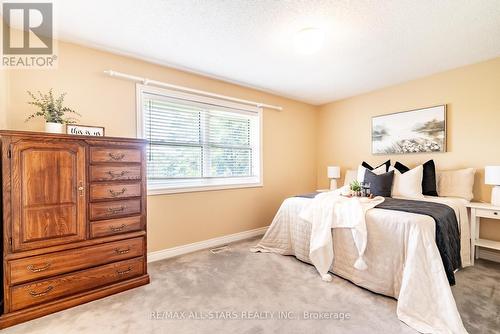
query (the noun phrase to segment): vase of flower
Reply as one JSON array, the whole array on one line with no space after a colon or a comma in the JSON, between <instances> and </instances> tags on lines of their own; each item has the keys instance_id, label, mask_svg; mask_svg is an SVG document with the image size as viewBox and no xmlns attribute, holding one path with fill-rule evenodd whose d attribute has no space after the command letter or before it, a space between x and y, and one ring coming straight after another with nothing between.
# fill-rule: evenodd
<instances>
[{"instance_id":1,"label":"vase of flower","mask_svg":"<svg viewBox=\"0 0 500 334\"><path fill-rule=\"evenodd\" d=\"M27 103L41 109L32 114L25 120L26 122L36 117L43 117L45 120L45 132L52 133L64 133L64 125L76 123L75 117L67 116L67 114L71 114L81 116L78 112L68 107L63 106L63 104L66 93L61 94L58 98L54 98L52 89L51 88L47 94L42 94L39 90L37 96L28 90L28 94L33 99Z\"/></svg>"}]
</instances>

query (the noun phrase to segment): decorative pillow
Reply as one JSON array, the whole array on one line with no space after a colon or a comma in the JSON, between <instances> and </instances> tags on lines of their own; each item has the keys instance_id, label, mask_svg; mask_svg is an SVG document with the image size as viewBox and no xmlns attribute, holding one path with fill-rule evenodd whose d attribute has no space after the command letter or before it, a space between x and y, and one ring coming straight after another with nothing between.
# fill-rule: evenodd
<instances>
[{"instance_id":1,"label":"decorative pillow","mask_svg":"<svg viewBox=\"0 0 500 334\"><path fill-rule=\"evenodd\" d=\"M352 182L353 181L357 179L357 170L347 170L345 175L344 182L344 186L349 186Z\"/></svg>"},{"instance_id":2,"label":"decorative pillow","mask_svg":"<svg viewBox=\"0 0 500 334\"><path fill-rule=\"evenodd\" d=\"M402 197L414 199L422 199L425 197L422 193L423 166L421 165L417 167L402 174L397 168L394 172L394 178L392 192L392 197Z\"/></svg>"},{"instance_id":3,"label":"decorative pillow","mask_svg":"<svg viewBox=\"0 0 500 334\"><path fill-rule=\"evenodd\" d=\"M394 168L400 172L400 173L404 173L410 170L410 168L397 161L394 166Z\"/></svg>"},{"instance_id":4,"label":"decorative pillow","mask_svg":"<svg viewBox=\"0 0 500 334\"><path fill-rule=\"evenodd\" d=\"M390 160L389 160L385 162L376 167L375 168L368 164L367 162L363 161L361 165L362 166L369 170L373 170L372 171L381 167L384 165L386 166L385 172L388 172L389 170L390 164L391 166Z\"/></svg>"},{"instance_id":5,"label":"decorative pillow","mask_svg":"<svg viewBox=\"0 0 500 334\"><path fill-rule=\"evenodd\" d=\"M456 197L463 198L469 201L474 198L473 191L475 168L469 168L465 169L445 171L437 171L437 182L438 192L440 196L452 197Z\"/></svg>"},{"instance_id":6,"label":"decorative pillow","mask_svg":"<svg viewBox=\"0 0 500 334\"><path fill-rule=\"evenodd\" d=\"M430 160L423 164L422 191L423 195L432 196L438 196L437 187L436 176L436 172L435 165L433 160ZM397 161L393 167L403 174L411 169Z\"/></svg>"},{"instance_id":7,"label":"decorative pillow","mask_svg":"<svg viewBox=\"0 0 500 334\"><path fill-rule=\"evenodd\" d=\"M370 169L362 165L364 164L367 165L364 161L363 164L359 166L358 169L357 175L357 179L359 182L363 182L365 178L365 173L368 169L369 170L378 175L382 174L387 172L389 167L387 167L386 163L383 164L379 166L374 169Z\"/></svg>"},{"instance_id":8,"label":"decorative pillow","mask_svg":"<svg viewBox=\"0 0 500 334\"><path fill-rule=\"evenodd\" d=\"M393 182L394 174L394 170L380 175L378 175L369 170L366 170L364 182L370 183L370 189L371 193L375 196L391 197L391 193Z\"/></svg>"}]
</instances>

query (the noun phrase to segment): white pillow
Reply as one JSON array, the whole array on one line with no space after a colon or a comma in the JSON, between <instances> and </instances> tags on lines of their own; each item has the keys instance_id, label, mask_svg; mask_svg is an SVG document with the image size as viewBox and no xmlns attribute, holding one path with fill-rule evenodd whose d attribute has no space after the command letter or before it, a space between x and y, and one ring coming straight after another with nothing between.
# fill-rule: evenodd
<instances>
[{"instance_id":1,"label":"white pillow","mask_svg":"<svg viewBox=\"0 0 500 334\"><path fill-rule=\"evenodd\" d=\"M357 177L357 181L360 182L364 182L365 174L365 173L367 169L364 167L360 165L358 168ZM372 172L378 175L379 175L383 174L387 172L385 163L384 164L370 171Z\"/></svg>"},{"instance_id":2,"label":"white pillow","mask_svg":"<svg viewBox=\"0 0 500 334\"><path fill-rule=\"evenodd\" d=\"M357 179L357 170L347 170L345 175L344 182L344 186L350 186L351 182Z\"/></svg>"},{"instance_id":3,"label":"white pillow","mask_svg":"<svg viewBox=\"0 0 500 334\"><path fill-rule=\"evenodd\" d=\"M403 173L400 172L396 169L394 169L394 176L392 192L392 197L401 197L413 199L424 199L422 192L423 166L421 165Z\"/></svg>"},{"instance_id":4,"label":"white pillow","mask_svg":"<svg viewBox=\"0 0 500 334\"><path fill-rule=\"evenodd\" d=\"M437 189L439 196L446 197L456 197L463 198L469 201L474 198L473 191L475 168L468 168L466 169L455 170L445 171L437 171Z\"/></svg>"}]
</instances>

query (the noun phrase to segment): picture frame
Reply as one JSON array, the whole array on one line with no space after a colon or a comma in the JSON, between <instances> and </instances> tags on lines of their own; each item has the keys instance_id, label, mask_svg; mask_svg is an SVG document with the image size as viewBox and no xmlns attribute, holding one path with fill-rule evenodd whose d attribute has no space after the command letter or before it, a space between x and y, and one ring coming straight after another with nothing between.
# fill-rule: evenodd
<instances>
[{"instance_id":1,"label":"picture frame","mask_svg":"<svg viewBox=\"0 0 500 334\"><path fill-rule=\"evenodd\" d=\"M104 137L105 135L105 127L76 124L67 124L66 131L67 134L75 135L88 136L93 136Z\"/></svg>"},{"instance_id":2,"label":"picture frame","mask_svg":"<svg viewBox=\"0 0 500 334\"><path fill-rule=\"evenodd\" d=\"M425 153L442 153L446 152L447 138L447 105L439 105L372 117L371 131L372 147L372 155L378 155L418 154Z\"/></svg>"}]
</instances>

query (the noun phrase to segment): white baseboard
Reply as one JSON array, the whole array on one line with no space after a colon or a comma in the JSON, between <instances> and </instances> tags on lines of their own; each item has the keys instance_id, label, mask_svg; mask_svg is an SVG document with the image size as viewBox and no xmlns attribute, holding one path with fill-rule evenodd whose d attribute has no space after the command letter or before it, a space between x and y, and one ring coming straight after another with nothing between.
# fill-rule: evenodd
<instances>
[{"instance_id":1,"label":"white baseboard","mask_svg":"<svg viewBox=\"0 0 500 334\"><path fill-rule=\"evenodd\" d=\"M500 252L487 249L480 248L478 251L479 252L478 254L479 258L496 262L500 262Z\"/></svg>"},{"instance_id":2,"label":"white baseboard","mask_svg":"<svg viewBox=\"0 0 500 334\"><path fill-rule=\"evenodd\" d=\"M204 249L216 247L230 243L242 240L261 235L265 233L268 227L264 227L246 231L224 236L184 245L147 253L147 261L148 263L170 258Z\"/></svg>"}]
</instances>

